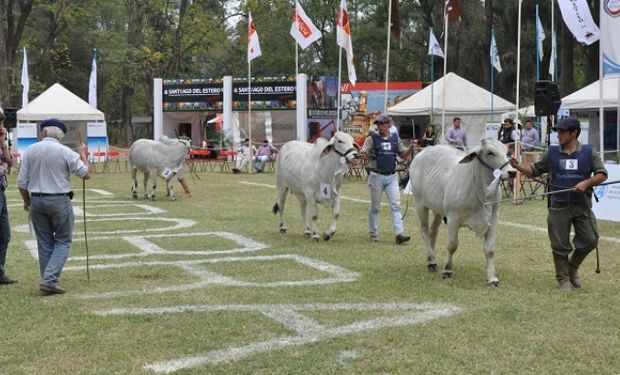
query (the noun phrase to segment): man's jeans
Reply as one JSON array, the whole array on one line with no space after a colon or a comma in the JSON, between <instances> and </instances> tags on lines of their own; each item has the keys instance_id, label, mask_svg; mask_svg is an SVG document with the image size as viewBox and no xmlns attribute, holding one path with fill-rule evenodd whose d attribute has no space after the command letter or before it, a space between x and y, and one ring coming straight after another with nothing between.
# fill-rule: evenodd
<instances>
[{"instance_id":1,"label":"man's jeans","mask_svg":"<svg viewBox=\"0 0 620 375\"><path fill-rule=\"evenodd\" d=\"M391 211L395 235L402 234L404 230L401 216L400 205L400 193L396 174L390 175L382 175L377 173L371 172L368 179L368 183L370 192L370 198L371 202L369 212L369 232L370 236L378 236L378 213L380 208L381 198L383 191L386 193Z\"/></svg>"},{"instance_id":2,"label":"man's jeans","mask_svg":"<svg viewBox=\"0 0 620 375\"><path fill-rule=\"evenodd\" d=\"M41 278L41 284L57 284L61 273L70 252L72 243L72 234L74 226L74 217L73 210L69 196L31 196L30 215L34 229L35 234L37 239Z\"/></svg>"},{"instance_id":3,"label":"man's jeans","mask_svg":"<svg viewBox=\"0 0 620 375\"><path fill-rule=\"evenodd\" d=\"M4 191L0 191L0 277L4 276L5 272L5 262L8 245L10 238L10 226L7 207L6 197Z\"/></svg>"}]
</instances>

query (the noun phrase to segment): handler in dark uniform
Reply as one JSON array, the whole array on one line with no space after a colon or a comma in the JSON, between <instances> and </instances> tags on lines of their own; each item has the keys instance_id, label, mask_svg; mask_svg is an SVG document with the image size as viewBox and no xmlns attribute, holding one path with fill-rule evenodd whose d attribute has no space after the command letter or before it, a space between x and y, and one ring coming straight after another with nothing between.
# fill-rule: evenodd
<instances>
[{"instance_id":1,"label":"handler in dark uniform","mask_svg":"<svg viewBox=\"0 0 620 375\"><path fill-rule=\"evenodd\" d=\"M388 198L391 211L396 243L401 244L410 240L410 236L405 235L400 210L400 192L396 173L397 155L405 159L412 153L413 141L408 149L401 143L397 132L390 132L391 118L386 114L379 114L374 121L377 127L377 131L372 133L366 138L362 151L367 157L370 170L368 181L370 192L369 227L370 241L378 242L378 215L382 194L384 190Z\"/></svg>"},{"instance_id":2,"label":"handler in dark uniform","mask_svg":"<svg viewBox=\"0 0 620 375\"><path fill-rule=\"evenodd\" d=\"M550 188L551 192L573 187L572 191L550 195L550 205L548 217L548 230L559 288L562 292L571 292L571 285L579 289L582 285L578 272L578 268L589 253L596 248L598 242L597 221L591 208L592 187L602 183L607 179L607 172L599 154L593 150L592 145L581 145L577 139L581 131L580 121L572 117L562 119L553 129L558 133L559 146L551 146L549 150L543 154L540 160L533 164L521 163L511 158L511 165L527 176L538 176L549 171L551 177ZM574 228L575 235L571 245L570 238L571 223Z\"/></svg>"}]
</instances>

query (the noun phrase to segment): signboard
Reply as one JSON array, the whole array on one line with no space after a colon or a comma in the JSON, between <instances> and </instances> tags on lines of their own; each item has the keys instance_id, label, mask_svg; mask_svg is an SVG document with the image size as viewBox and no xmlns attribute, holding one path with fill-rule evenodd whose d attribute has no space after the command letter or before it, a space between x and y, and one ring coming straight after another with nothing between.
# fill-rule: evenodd
<instances>
[{"instance_id":1,"label":"signboard","mask_svg":"<svg viewBox=\"0 0 620 375\"><path fill-rule=\"evenodd\" d=\"M107 128L105 122L88 122L87 125L87 147L91 156L91 161L98 162L103 162L105 159L105 155L102 154L109 151L109 147L107 133Z\"/></svg>"},{"instance_id":2,"label":"signboard","mask_svg":"<svg viewBox=\"0 0 620 375\"><path fill-rule=\"evenodd\" d=\"M285 81L276 81L252 82L251 89L252 110L296 110L296 84L295 80L287 80ZM247 82L233 82L232 105L233 111L248 110L248 86Z\"/></svg>"},{"instance_id":3,"label":"signboard","mask_svg":"<svg viewBox=\"0 0 620 375\"><path fill-rule=\"evenodd\" d=\"M37 134L37 123L18 123L16 128L16 132L15 137L17 139L16 146L16 152L20 154L24 152L26 148L32 144L36 143L38 141Z\"/></svg>"},{"instance_id":4,"label":"signboard","mask_svg":"<svg viewBox=\"0 0 620 375\"><path fill-rule=\"evenodd\" d=\"M614 184L612 185L599 186L594 189L594 191L599 200L597 203L593 198L593 210L598 220L606 220L620 222L620 184ZM608 172L608 181L615 181L620 180L620 165L614 164L604 164Z\"/></svg>"},{"instance_id":5,"label":"signboard","mask_svg":"<svg viewBox=\"0 0 620 375\"><path fill-rule=\"evenodd\" d=\"M162 88L163 91L162 100L163 111L191 111L220 110L223 108L223 86L222 82L204 79L197 79L193 80L164 80Z\"/></svg>"},{"instance_id":6,"label":"signboard","mask_svg":"<svg viewBox=\"0 0 620 375\"><path fill-rule=\"evenodd\" d=\"M485 138L499 139L498 138L498 136L500 128L502 123L498 121L499 122L487 122L485 126L486 126Z\"/></svg>"}]
</instances>

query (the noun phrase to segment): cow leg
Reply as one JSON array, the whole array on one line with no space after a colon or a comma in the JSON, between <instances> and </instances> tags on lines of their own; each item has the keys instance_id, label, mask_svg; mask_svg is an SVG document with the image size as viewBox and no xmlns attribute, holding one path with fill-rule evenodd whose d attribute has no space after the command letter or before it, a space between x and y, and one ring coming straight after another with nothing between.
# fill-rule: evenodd
<instances>
[{"instance_id":1,"label":"cow leg","mask_svg":"<svg viewBox=\"0 0 620 375\"><path fill-rule=\"evenodd\" d=\"M138 196L137 189L138 191L137 178L137 168L132 167L131 170L131 174L132 184L131 189L132 197L133 199L137 199L137 194Z\"/></svg>"},{"instance_id":2,"label":"cow leg","mask_svg":"<svg viewBox=\"0 0 620 375\"><path fill-rule=\"evenodd\" d=\"M484 240L484 251L487 262L487 281L489 286L499 286L499 280L497 276L494 263L495 247L496 236L498 224L497 222L491 224L491 226L485 235Z\"/></svg>"},{"instance_id":3,"label":"cow leg","mask_svg":"<svg viewBox=\"0 0 620 375\"><path fill-rule=\"evenodd\" d=\"M155 170L151 170L150 172L149 170L149 174L151 185L151 192L149 196L148 194L148 198L151 200L155 200L156 198L156 192L155 194L156 189L157 179L158 176Z\"/></svg>"},{"instance_id":4,"label":"cow leg","mask_svg":"<svg viewBox=\"0 0 620 375\"><path fill-rule=\"evenodd\" d=\"M330 226L323 236L323 240L326 241L330 240L334 235L336 233L337 227L337 221L339 217L340 213L340 200L338 195L334 200L334 203L332 207L332 221Z\"/></svg>"},{"instance_id":5,"label":"cow leg","mask_svg":"<svg viewBox=\"0 0 620 375\"><path fill-rule=\"evenodd\" d=\"M295 194L299 202L302 221L303 234L305 238L310 238L312 233L310 228L308 224L307 212L308 202L303 194Z\"/></svg>"},{"instance_id":6,"label":"cow leg","mask_svg":"<svg viewBox=\"0 0 620 375\"><path fill-rule=\"evenodd\" d=\"M315 201L308 201L307 208L308 213L310 216L312 221L311 228L312 237L317 243L319 240L318 229L317 225L318 217L318 210L317 205Z\"/></svg>"},{"instance_id":7,"label":"cow leg","mask_svg":"<svg viewBox=\"0 0 620 375\"><path fill-rule=\"evenodd\" d=\"M452 217L448 217L448 240L447 249L448 251L446 263L444 265L443 271L442 275L444 279L447 278L451 278L453 273L453 257L458 247L458 233L460 226L460 222Z\"/></svg>"},{"instance_id":8,"label":"cow leg","mask_svg":"<svg viewBox=\"0 0 620 375\"><path fill-rule=\"evenodd\" d=\"M173 190L173 179L171 178L167 180L166 181L166 186L168 193L169 191L169 196L171 201L175 201L176 199L176 197Z\"/></svg>"},{"instance_id":9,"label":"cow leg","mask_svg":"<svg viewBox=\"0 0 620 375\"><path fill-rule=\"evenodd\" d=\"M149 176L150 176L148 171L143 173L143 180L144 198L146 199L150 199L147 188L148 189L147 185L148 185Z\"/></svg>"},{"instance_id":10,"label":"cow leg","mask_svg":"<svg viewBox=\"0 0 620 375\"><path fill-rule=\"evenodd\" d=\"M286 198L288 193L288 188L280 188L278 185L277 192L277 201L273 208L273 212L278 214L279 222L279 230L282 234L286 233L286 227L284 223L283 216L285 205Z\"/></svg>"},{"instance_id":11,"label":"cow leg","mask_svg":"<svg viewBox=\"0 0 620 375\"><path fill-rule=\"evenodd\" d=\"M437 272L437 262L435 256L436 244L439 228L442 222L442 215L433 214L433 219L430 225L429 235L429 244L431 251L432 258L430 255L427 259L427 266L431 272Z\"/></svg>"},{"instance_id":12,"label":"cow leg","mask_svg":"<svg viewBox=\"0 0 620 375\"><path fill-rule=\"evenodd\" d=\"M428 222L429 209L421 205L415 205L422 239L426 249L427 255L427 267L430 272L436 272L436 264L437 266L434 250L433 241L430 235L429 228L429 220Z\"/></svg>"}]
</instances>

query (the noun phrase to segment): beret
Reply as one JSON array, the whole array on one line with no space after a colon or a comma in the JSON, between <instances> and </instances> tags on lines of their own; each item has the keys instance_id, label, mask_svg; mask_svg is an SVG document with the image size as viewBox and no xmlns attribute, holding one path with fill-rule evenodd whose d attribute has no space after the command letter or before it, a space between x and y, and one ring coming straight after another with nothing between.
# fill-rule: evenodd
<instances>
[{"instance_id":1,"label":"beret","mask_svg":"<svg viewBox=\"0 0 620 375\"><path fill-rule=\"evenodd\" d=\"M60 120L59 119L51 118L53 119L48 119L43 121L40 126L41 130L45 128L46 127L52 126L60 128L65 134L67 133L67 129L65 124Z\"/></svg>"}]
</instances>

